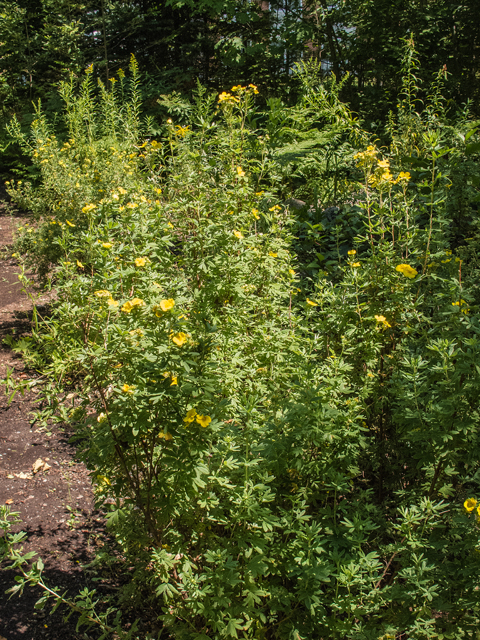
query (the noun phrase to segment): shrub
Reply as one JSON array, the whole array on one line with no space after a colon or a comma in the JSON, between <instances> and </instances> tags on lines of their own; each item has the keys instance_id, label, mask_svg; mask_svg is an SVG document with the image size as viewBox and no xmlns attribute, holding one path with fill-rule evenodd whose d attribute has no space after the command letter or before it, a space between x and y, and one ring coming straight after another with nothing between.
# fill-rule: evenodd
<instances>
[{"instance_id":1,"label":"shrub","mask_svg":"<svg viewBox=\"0 0 480 640\"><path fill-rule=\"evenodd\" d=\"M333 215L313 224L280 202L286 182L274 166L277 143L261 142L258 121L272 122L272 109L285 110L277 119L295 115L274 102L266 115L255 111L255 86L235 87L215 101L199 86L188 126L165 122L161 141L148 139L136 96L136 66L132 61L133 98L120 100L128 85L124 79L95 101L88 76L78 96L63 87L71 139L61 146L40 112L30 140L24 139L45 175L41 187L11 185L12 197L35 212L35 224L20 236L18 248L45 271L52 266L57 300L24 355L47 375L42 418L68 419L74 423L80 447L122 553L135 570L117 603L124 607L150 602L174 638L393 638L472 637L478 626L478 527L474 520L478 482L479 331L473 257L477 241L456 235L448 192L472 142L473 128L462 138L443 124L441 108L417 115L407 97L401 107L411 118L392 119L390 149L366 143L367 135L357 126L351 138L352 116L333 94L323 116L337 104L337 124L358 148L349 165L349 177ZM299 247L298 234L309 232L309 242ZM417 145L409 147L414 119Z\"/></svg>"}]
</instances>

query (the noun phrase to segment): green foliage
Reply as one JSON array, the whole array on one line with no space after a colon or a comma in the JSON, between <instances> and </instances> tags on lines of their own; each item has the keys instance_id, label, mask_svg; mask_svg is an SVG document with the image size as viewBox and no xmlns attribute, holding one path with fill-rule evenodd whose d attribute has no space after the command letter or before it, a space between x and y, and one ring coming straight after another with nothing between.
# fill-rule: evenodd
<instances>
[{"instance_id":1,"label":"green foliage","mask_svg":"<svg viewBox=\"0 0 480 640\"><path fill-rule=\"evenodd\" d=\"M0 91L3 114L8 116L14 111L27 127L32 100L42 99L52 115L60 108L51 91L72 73L78 75L93 62L96 76L105 83L127 65L131 52L135 55L145 73L144 93L146 110L155 114L158 96L174 90L182 94L190 94L198 77L210 87L223 88L237 82L261 84L263 95L282 98L292 104L296 96L290 79L295 65L313 59L322 64L322 72L326 77L331 71L338 80L348 78L342 93L354 110L363 114L375 131L381 133L388 110L396 104L401 82L399 73L402 56L402 38L413 36L421 64L420 77L426 85L434 72L443 67L450 80L446 95L452 106L470 102L475 110L478 103L479 82L477 25L480 17L478 3L473 0L455 3L445 0L414 0L406 8L403 3L380 0L351 0L330 4L322 0L172 0L165 2L111 0L76 2L61 0L3 0L0 4Z\"/></svg>"},{"instance_id":2,"label":"green foliage","mask_svg":"<svg viewBox=\"0 0 480 640\"><path fill-rule=\"evenodd\" d=\"M479 493L479 361L478 216L477 130L466 114L458 123L448 123L436 89L422 114L416 111L415 53L405 57L404 97L389 123L390 147L378 148L339 98L339 84L323 87L314 64L299 70L302 99L292 108L272 99L263 113L256 106L256 86L237 86L215 98L199 85L188 109L174 96L161 106L180 109L181 125L168 120L154 141L142 120L135 60L131 76L93 94L90 74L76 93L72 84L62 86L69 139L62 145L40 108L30 136L11 128L42 173L42 185L11 183L8 189L16 201L34 211L36 222L20 233L16 250L51 279L58 294L50 316L36 326L31 342L15 345L44 376L42 420L67 417L76 428L77 440L125 562L136 569L119 597L119 607L153 604L167 632L178 639L263 638L316 638L363 640L403 636L416 639L474 637L479 625L479 540L477 511L461 505ZM314 206L295 212L283 203L285 197L305 193ZM469 182L461 215L455 205L464 177Z\"/></svg>"}]
</instances>

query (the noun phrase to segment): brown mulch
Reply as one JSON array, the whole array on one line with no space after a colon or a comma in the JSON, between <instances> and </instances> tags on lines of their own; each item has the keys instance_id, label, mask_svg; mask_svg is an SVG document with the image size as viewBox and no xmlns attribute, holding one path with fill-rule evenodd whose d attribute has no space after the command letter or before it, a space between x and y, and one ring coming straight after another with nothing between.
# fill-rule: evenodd
<instances>
[{"instance_id":1,"label":"brown mulch","mask_svg":"<svg viewBox=\"0 0 480 640\"><path fill-rule=\"evenodd\" d=\"M23 524L15 529L25 531L29 536L23 550L37 552L45 563L44 576L50 587L56 586L73 596L86 586L96 588L98 583L89 582L91 575L84 572L80 566L93 560L96 551L106 543L103 514L94 510L93 492L86 467L76 459L75 449L69 442L70 434L58 425L39 429L30 415L36 400L34 393L25 396L17 395L9 405L4 392L0 386L0 504L10 503L13 511L19 512ZM17 379L30 377L20 356L12 352L2 341L7 335L26 336L30 333L31 302L23 292L18 279L19 267L8 248L12 240L12 231L25 216L17 213L11 214L5 205L0 205L0 250L6 258L0 260L0 379L4 378L8 367ZM4 592L14 584L15 571L0 571L0 640L73 640L86 637L81 633L76 633L74 616L65 624L61 610L50 616L50 604L44 610L36 611L33 606L42 593L40 588L27 588L22 596L15 595L11 597ZM39 459L50 465L50 469L33 473L33 464ZM29 477L23 478L18 473Z\"/></svg>"}]
</instances>

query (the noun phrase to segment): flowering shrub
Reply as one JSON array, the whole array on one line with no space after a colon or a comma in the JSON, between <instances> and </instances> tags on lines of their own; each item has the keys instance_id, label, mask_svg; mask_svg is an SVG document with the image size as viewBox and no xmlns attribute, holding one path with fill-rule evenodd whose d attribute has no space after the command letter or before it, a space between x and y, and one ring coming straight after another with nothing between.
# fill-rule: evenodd
<instances>
[{"instance_id":1,"label":"flowering shrub","mask_svg":"<svg viewBox=\"0 0 480 640\"><path fill-rule=\"evenodd\" d=\"M464 144L427 111L421 147L408 155L406 131L393 127L390 149L365 144L352 155L347 198L335 216L313 224L280 202L284 181L275 166L275 143L258 145L254 103L257 87L237 87L212 99L199 88L188 127L166 122L161 140L151 141L141 123L136 93L128 103L101 88L98 104L87 79L78 97L64 87L71 138L65 151L40 114L26 145L45 174L41 186L10 184L12 197L35 212L37 222L19 236L17 251L51 271L58 295L51 317L45 319L25 354L50 380L43 393L48 405L38 419L71 419L102 505L129 567L135 567L119 601L132 604L153 603L163 624L174 638L327 638L364 640L383 637L442 638L472 637L478 627L480 558L478 528L472 517L479 472L479 297L468 256L476 237L458 243L447 206L454 168L465 156ZM309 228L311 241L300 248L297 237ZM117 133L127 122L126 137Z\"/></svg>"}]
</instances>

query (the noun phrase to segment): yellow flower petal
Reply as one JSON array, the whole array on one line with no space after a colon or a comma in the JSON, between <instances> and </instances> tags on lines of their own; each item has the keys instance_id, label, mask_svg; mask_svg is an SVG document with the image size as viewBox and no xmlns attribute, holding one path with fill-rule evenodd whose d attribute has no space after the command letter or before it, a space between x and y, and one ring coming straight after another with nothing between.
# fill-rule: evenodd
<instances>
[{"instance_id":1,"label":"yellow flower petal","mask_svg":"<svg viewBox=\"0 0 480 640\"><path fill-rule=\"evenodd\" d=\"M401 273L405 276L411 279L415 278L418 274L418 273L414 268L407 264L401 264L396 266L396 270Z\"/></svg>"},{"instance_id":2,"label":"yellow flower petal","mask_svg":"<svg viewBox=\"0 0 480 640\"><path fill-rule=\"evenodd\" d=\"M386 320L385 316L381 315L375 315L375 318L377 322L381 323L386 327L391 327L390 323Z\"/></svg>"},{"instance_id":3,"label":"yellow flower petal","mask_svg":"<svg viewBox=\"0 0 480 640\"><path fill-rule=\"evenodd\" d=\"M204 416L200 415L196 415L196 420L201 426L205 428L209 425L211 421L211 417L206 415Z\"/></svg>"},{"instance_id":4,"label":"yellow flower petal","mask_svg":"<svg viewBox=\"0 0 480 640\"><path fill-rule=\"evenodd\" d=\"M477 500L474 498L468 498L464 503L464 507L467 512L472 512L477 504Z\"/></svg>"},{"instance_id":5,"label":"yellow flower petal","mask_svg":"<svg viewBox=\"0 0 480 640\"><path fill-rule=\"evenodd\" d=\"M175 344L180 347L182 346L186 343L187 339L187 335L183 332L179 332L177 333L173 333L169 336L174 343Z\"/></svg>"},{"instance_id":6,"label":"yellow flower petal","mask_svg":"<svg viewBox=\"0 0 480 640\"><path fill-rule=\"evenodd\" d=\"M175 304L174 299L165 299L160 302L159 306L163 312L166 312L173 308Z\"/></svg>"},{"instance_id":7,"label":"yellow flower petal","mask_svg":"<svg viewBox=\"0 0 480 640\"><path fill-rule=\"evenodd\" d=\"M131 300L126 302L125 302L121 308L122 313L123 312L130 313L135 307L144 306L144 301L138 298L135 298Z\"/></svg>"},{"instance_id":8,"label":"yellow flower petal","mask_svg":"<svg viewBox=\"0 0 480 640\"><path fill-rule=\"evenodd\" d=\"M193 408L188 411L185 418L184 417L184 422L189 423L193 422L197 413L195 409Z\"/></svg>"},{"instance_id":9,"label":"yellow flower petal","mask_svg":"<svg viewBox=\"0 0 480 640\"><path fill-rule=\"evenodd\" d=\"M318 303L314 302L307 298L306 300L307 304L314 307L318 306Z\"/></svg>"}]
</instances>

